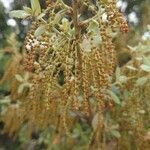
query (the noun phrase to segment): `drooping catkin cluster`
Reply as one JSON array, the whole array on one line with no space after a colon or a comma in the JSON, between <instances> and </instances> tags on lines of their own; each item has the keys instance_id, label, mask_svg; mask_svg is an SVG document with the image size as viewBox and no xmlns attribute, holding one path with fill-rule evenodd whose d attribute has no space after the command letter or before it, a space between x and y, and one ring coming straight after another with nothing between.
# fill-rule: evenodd
<instances>
[{"instance_id":1,"label":"drooping catkin cluster","mask_svg":"<svg viewBox=\"0 0 150 150\"><path fill-rule=\"evenodd\" d=\"M148 48L150 43L149 39L146 41L142 41L136 48L131 50L132 54L132 60L127 63L123 68L122 66L122 74L127 78L126 82L121 85L120 90L122 100L123 100L124 104L121 109L117 110L114 110L114 112L112 112L113 119L115 119L120 125L120 132L122 136L119 140L118 145L121 150L123 146L126 149L132 148L132 146L133 142L135 146L140 149L146 149L150 146L147 133L148 133L148 128L147 128L150 121L150 102L149 100L150 96L149 92L150 80L149 72L145 67L149 65L150 51Z\"/></svg>"},{"instance_id":2,"label":"drooping catkin cluster","mask_svg":"<svg viewBox=\"0 0 150 150\"><path fill-rule=\"evenodd\" d=\"M30 127L40 127L44 128L48 126L56 126L57 130L62 131L61 128L65 128L68 133L71 125L72 127L74 125L70 123L76 118L81 117L91 120L98 111L100 117L101 131L103 127L103 114L108 104L113 103L108 92L111 88L111 84L116 64L116 56L112 39L111 34L114 28L120 27L121 32L127 32L127 26L121 15L118 11L113 0L103 1L98 1L94 4L86 0L82 1L74 0L71 6L66 5L63 1L46 1L48 11L47 12L48 20L45 16L41 22L35 19L31 26L31 30L28 32L25 43L26 54L24 60L24 66L26 70L30 72L31 76L30 80L31 86L25 101L21 101L16 114L21 113L23 117L21 119L20 123L27 121ZM46 27L44 33L38 36L34 34L41 25ZM91 18L86 19L84 12L85 11L81 9L82 7L91 14Z\"/></svg>"}]
</instances>

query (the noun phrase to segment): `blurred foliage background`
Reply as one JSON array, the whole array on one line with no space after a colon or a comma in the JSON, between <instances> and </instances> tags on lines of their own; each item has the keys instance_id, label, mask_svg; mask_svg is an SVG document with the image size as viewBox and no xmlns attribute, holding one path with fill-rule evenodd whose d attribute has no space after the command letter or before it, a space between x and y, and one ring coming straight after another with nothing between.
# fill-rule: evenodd
<instances>
[{"instance_id":1,"label":"blurred foliage background","mask_svg":"<svg viewBox=\"0 0 150 150\"><path fill-rule=\"evenodd\" d=\"M129 50L128 45L132 46L136 46L143 40L148 39L150 40L150 0L118 0L117 4L120 10L126 18L129 24L130 28L128 35L120 35L114 39L118 56L118 66L123 67L128 61L132 60L132 56ZM16 19L15 20L9 16L9 11L16 9L22 9L22 6L29 6L29 0L20 0L8 1L2 0L4 2L0 1L0 79L2 79L4 74L5 68L13 64L14 59L19 59L14 57L14 53L18 53L19 56L22 52L22 47L26 32L27 32L30 22L25 20L21 21ZM21 149L44 149L44 145L48 144L49 146L51 139L51 135L46 133L49 131L42 132L39 138L39 134L35 133L32 135L30 143L26 138L26 133L24 127L16 139L13 139L6 134L0 134L0 149L12 150ZM3 107L7 107L10 101L7 97L10 93L10 81L6 81L0 85L0 101L5 96L6 100L0 103L0 112ZM84 131L78 124L74 132L75 132L74 136L81 139L79 143L82 145L87 141L86 135L90 134L88 130ZM45 5L43 0L40 0L42 6L44 9ZM3 124L4 123L0 122L0 131L3 127ZM65 0L66 3L71 3L71 0ZM51 149L59 149L57 146ZM9 4L10 5L6 5L6 3ZM16 52L13 50L16 49ZM61 146L65 147L64 145ZM79 147L76 148L79 149Z\"/></svg>"}]
</instances>

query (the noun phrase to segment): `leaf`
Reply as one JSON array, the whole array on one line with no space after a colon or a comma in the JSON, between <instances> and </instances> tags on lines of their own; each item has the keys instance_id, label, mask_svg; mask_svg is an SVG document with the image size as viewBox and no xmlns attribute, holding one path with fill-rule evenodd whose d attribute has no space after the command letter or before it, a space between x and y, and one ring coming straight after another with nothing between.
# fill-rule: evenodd
<instances>
[{"instance_id":1,"label":"leaf","mask_svg":"<svg viewBox=\"0 0 150 150\"><path fill-rule=\"evenodd\" d=\"M29 73L27 72L25 72L24 79L26 81L28 81L29 77Z\"/></svg>"},{"instance_id":2,"label":"leaf","mask_svg":"<svg viewBox=\"0 0 150 150\"><path fill-rule=\"evenodd\" d=\"M23 92L24 88L24 84L21 84L18 88L18 94L21 94Z\"/></svg>"},{"instance_id":3,"label":"leaf","mask_svg":"<svg viewBox=\"0 0 150 150\"><path fill-rule=\"evenodd\" d=\"M82 42L81 44L81 48L86 52L91 52L92 46L90 42L90 40L85 38Z\"/></svg>"},{"instance_id":4,"label":"leaf","mask_svg":"<svg viewBox=\"0 0 150 150\"><path fill-rule=\"evenodd\" d=\"M144 65L143 63L140 67L143 71L148 72L150 72L150 66L148 65Z\"/></svg>"},{"instance_id":5,"label":"leaf","mask_svg":"<svg viewBox=\"0 0 150 150\"><path fill-rule=\"evenodd\" d=\"M98 31L99 24L98 23L96 20L92 19L89 24L88 30L89 28L89 30L94 32L94 33Z\"/></svg>"},{"instance_id":6,"label":"leaf","mask_svg":"<svg viewBox=\"0 0 150 150\"><path fill-rule=\"evenodd\" d=\"M17 75L16 73L15 78L18 80L16 81L23 82L24 79L22 78L23 77L18 74Z\"/></svg>"},{"instance_id":7,"label":"leaf","mask_svg":"<svg viewBox=\"0 0 150 150\"><path fill-rule=\"evenodd\" d=\"M119 80L120 74L121 76L121 71L119 67L117 67L116 70L115 74L116 76L116 80Z\"/></svg>"},{"instance_id":8,"label":"leaf","mask_svg":"<svg viewBox=\"0 0 150 150\"><path fill-rule=\"evenodd\" d=\"M111 134L117 138L120 138L121 136L120 132L116 130L111 130Z\"/></svg>"},{"instance_id":9,"label":"leaf","mask_svg":"<svg viewBox=\"0 0 150 150\"><path fill-rule=\"evenodd\" d=\"M143 77L139 78L136 82L136 85L139 86L141 86L145 84L148 79L147 77Z\"/></svg>"},{"instance_id":10,"label":"leaf","mask_svg":"<svg viewBox=\"0 0 150 150\"><path fill-rule=\"evenodd\" d=\"M128 69L136 71L137 69L135 67L131 66L126 66Z\"/></svg>"},{"instance_id":11,"label":"leaf","mask_svg":"<svg viewBox=\"0 0 150 150\"><path fill-rule=\"evenodd\" d=\"M117 125L112 125L111 128L111 130L118 129L119 128L119 124L115 124Z\"/></svg>"},{"instance_id":12,"label":"leaf","mask_svg":"<svg viewBox=\"0 0 150 150\"><path fill-rule=\"evenodd\" d=\"M45 13L41 13L37 18L38 20L42 19L45 15Z\"/></svg>"},{"instance_id":13,"label":"leaf","mask_svg":"<svg viewBox=\"0 0 150 150\"><path fill-rule=\"evenodd\" d=\"M21 94L23 92L24 88L31 86L28 84L30 83L22 83L18 88L18 93Z\"/></svg>"},{"instance_id":14,"label":"leaf","mask_svg":"<svg viewBox=\"0 0 150 150\"><path fill-rule=\"evenodd\" d=\"M11 101L9 97L5 97L5 98L0 100L0 105L2 105L9 104Z\"/></svg>"},{"instance_id":15,"label":"leaf","mask_svg":"<svg viewBox=\"0 0 150 150\"><path fill-rule=\"evenodd\" d=\"M145 114L146 113L145 110L139 110L140 115L141 114Z\"/></svg>"},{"instance_id":16,"label":"leaf","mask_svg":"<svg viewBox=\"0 0 150 150\"><path fill-rule=\"evenodd\" d=\"M143 56L143 61L145 65L149 65L150 67L150 61L147 57Z\"/></svg>"},{"instance_id":17,"label":"leaf","mask_svg":"<svg viewBox=\"0 0 150 150\"><path fill-rule=\"evenodd\" d=\"M142 61L143 58L141 57L136 57L135 59L139 61Z\"/></svg>"},{"instance_id":18,"label":"leaf","mask_svg":"<svg viewBox=\"0 0 150 150\"><path fill-rule=\"evenodd\" d=\"M55 16L53 23L54 25L59 23L60 21L63 17L66 11L67 10L62 9L64 10L59 11Z\"/></svg>"},{"instance_id":19,"label":"leaf","mask_svg":"<svg viewBox=\"0 0 150 150\"><path fill-rule=\"evenodd\" d=\"M32 9L29 7L23 6L24 11L25 11L30 14L32 14Z\"/></svg>"},{"instance_id":20,"label":"leaf","mask_svg":"<svg viewBox=\"0 0 150 150\"><path fill-rule=\"evenodd\" d=\"M118 80L119 82L124 83L129 79L125 76L120 76Z\"/></svg>"},{"instance_id":21,"label":"leaf","mask_svg":"<svg viewBox=\"0 0 150 150\"><path fill-rule=\"evenodd\" d=\"M33 11L35 16L38 16L41 12L41 7L39 1L40 0L31 0L31 5L32 11Z\"/></svg>"},{"instance_id":22,"label":"leaf","mask_svg":"<svg viewBox=\"0 0 150 150\"><path fill-rule=\"evenodd\" d=\"M137 48L135 47L133 47L129 45L126 46L132 51L136 51Z\"/></svg>"},{"instance_id":23,"label":"leaf","mask_svg":"<svg viewBox=\"0 0 150 150\"><path fill-rule=\"evenodd\" d=\"M120 105L121 103L120 99L118 97L114 92L110 91L107 92L111 95L111 96L113 100L115 103Z\"/></svg>"},{"instance_id":24,"label":"leaf","mask_svg":"<svg viewBox=\"0 0 150 150\"><path fill-rule=\"evenodd\" d=\"M46 25L42 25L40 26L36 29L36 30L34 34L35 37L37 37L44 33L46 30Z\"/></svg>"},{"instance_id":25,"label":"leaf","mask_svg":"<svg viewBox=\"0 0 150 150\"><path fill-rule=\"evenodd\" d=\"M100 36L98 35L93 35L93 39L92 37L91 42L94 47L98 47L102 42L102 40Z\"/></svg>"},{"instance_id":26,"label":"leaf","mask_svg":"<svg viewBox=\"0 0 150 150\"><path fill-rule=\"evenodd\" d=\"M11 17L21 18L22 19L26 18L31 15L31 14L23 10L13 10L15 11L11 11L10 14Z\"/></svg>"},{"instance_id":27,"label":"leaf","mask_svg":"<svg viewBox=\"0 0 150 150\"><path fill-rule=\"evenodd\" d=\"M70 25L68 19L64 18L62 19L62 23L61 28L64 30L62 31L68 32L70 27Z\"/></svg>"},{"instance_id":28,"label":"leaf","mask_svg":"<svg viewBox=\"0 0 150 150\"><path fill-rule=\"evenodd\" d=\"M95 130L100 126L102 125L103 120L103 116L98 113L96 113L93 118L92 123L93 130Z\"/></svg>"},{"instance_id":29,"label":"leaf","mask_svg":"<svg viewBox=\"0 0 150 150\"><path fill-rule=\"evenodd\" d=\"M99 118L98 114L99 113L95 114L94 118L93 116L92 125L93 129L96 130L98 126L98 116Z\"/></svg>"}]
</instances>

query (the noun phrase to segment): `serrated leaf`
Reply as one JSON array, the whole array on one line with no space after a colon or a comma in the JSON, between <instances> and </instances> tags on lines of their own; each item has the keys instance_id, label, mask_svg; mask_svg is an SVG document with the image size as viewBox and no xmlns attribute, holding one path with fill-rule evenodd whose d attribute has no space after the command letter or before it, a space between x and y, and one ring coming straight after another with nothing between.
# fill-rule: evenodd
<instances>
[{"instance_id":1,"label":"serrated leaf","mask_svg":"<svg viewBox=\"0 0 150 150\"><path fill-rule=\"evenodd\" d=\"M142 86L143 85L147 82L148 78L146 77L143 77L139 78L136 82L137 87L138 86Z\"/></svg>"},{"instance_id":2,"label":"serrated leaf","mask_svg":"<svg viewBox=\"0 0 150 150\"><path fill-rule=\"evenodd\" d=\"M117 138L120 138L121 136L120 132L116 130L111 130L111 134Z\"/></svg>"},{"instance_id":3,"label":"serrated leaf","mask_svg":"<svg viewBox=\"0 0 150 150\"><path fill-rule=\"evenodd\" d=\"M150 72L150 65L146 65L142 64L140 67L143 71L148 72Z\"/></svg>"},{"instance_id":4,"label":"serrated leaf","mask_svg":"<svg viewBox=\"0 0 150 150\"><path fill-rule=\"evenodd\" d=\"M15 78L18 80L16 81L23 82L24 79L22 78L23 77L18 74L17 75L16 73Z\"/></svg>"},{"instance_id":5,"label":"serrated leaf","mask_svg":"<svg viewBox=\"0 0 150 150\"><path fill-rule=\"evenodd\" d=\"M33 11L35 16L38 16L41 12L41 7L39 1L40 0L31 0L31 5L32 11Z\"/></svg>"},{"instance_id":6,"label":"serrated leaf","mask_svg":"<svg viewBox=\"0 0 150 150\"><path fill-rule=\"evenodd\" d=\"M46 25L42 25L40 26L36 29L36 30L34 34L35 37L37 37L43 34L46 30Z\"/></svg>"},{"instance_id":7,"label":"serrated leaf","mask_svg":"<svg viewBox=\"0 0 150 150\"><path fill-rule=\"evenodd\" d=\"M10 16L13 17L22 19L26 18L31 15L31 14L23 10L15 10L10 12Z\"/></svg>"},{"instance_id":8,"label":"serrated leaf","mask_svg":"<svg viewBox=\"0 0 150 150\"><path fill-rule=\"evenodd\" d=\"M121 103L120 99L118 97L114 92L110 91L107 92L111 95L112 99L115 103L120 105Z\"/></svg>"}]
</instances>

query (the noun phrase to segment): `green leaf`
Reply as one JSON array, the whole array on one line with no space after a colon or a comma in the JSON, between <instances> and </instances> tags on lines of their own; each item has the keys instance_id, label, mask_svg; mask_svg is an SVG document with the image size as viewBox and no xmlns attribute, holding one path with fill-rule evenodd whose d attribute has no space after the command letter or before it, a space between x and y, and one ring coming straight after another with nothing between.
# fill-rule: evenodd
<instances>
[{"instance_id":1,"label":"green leaf","mask_svg":"<svg viewBox=\"0 0 150 150\"><path fill-rule=\"evenodd\" d=\"M4 99L0 99L0 105L10 104L9 103L11 102L10 97L6 97L8 96L4 97Z\"/></svg>"},{"instance_id":2,"label":"green leaf","mask_svg":"<svg viewBox=\"0 0 150 150\"><path fill-rule=\"evenodd\" d=\"M93 130L95 130L100 126L98 125L102 125L103 120L103 116L98 113L96 113L93 118L92 123ZM101 123L100 121L101 119Z\"/></svg>"},{"instance_id":3,"label":"green leaf","mask_svg":"<svg viewBox=\"0 0 150 150\"><path fill-rule=\"evenodd\" d=\"M70 25L68 19L64 18L62 20L62 25L60 26L63 31L68 32L70 27Z\"/></svg>"},{"instance_id":4,"label":"green leaf","mask_svg":"<svg viewBox=\"0 0 150 150\"><path fill-rule=\"evenodd\" d=\"M125 76L120 76L118 80L119 82L124 83L129 79Z\"/></svg>"},{"instance_id":5,"label":"green leaf","mask_svg":"<svg viewBox=\"0 0 150 150\"><path fill-rule=\"evenodd\" d=\"M37 37L43 34L46 30L46 25L42 25L40 26L36 29L36 30L34 34L35 37Z\"/></svg>"},{"instance_id":6,"label":"green leaf","mask_svg":"<svg viewBox=\"0 0 150 150\"><path fill-rule=\"evenodd\" d=\"M15 78L18 80L16 81L23 82L24 79L22 78L23 77L18 74L17 75L16 73Z\"/></svg>"},{"instance_id":7,"label":"green leaf","mask_svg":"<svg viewBox=\"0 0 150 150\"><path fill-rule=\"evenodd\" d=\"M21 84L18 88L18 94L24 93L23 92L24 88L24 84Z\"/></svg>"},{"instance_id":8,"label":"green leaf","mask_svg":"<svg viewBox=\"0 0 150 150\"><path fill-rule=\"evenodd\" d=\"M148 72L150 72L150 65L146 65L142 64L140 67L143 71Z\"/></svg>"},{"instance_id":9,"label":"green leaf","mask_svg":"<svg viewBox=\"0 0 150 150\"><path fill-rule=\"evenodd\" d=\"M136 82L137 87L138 86L142 86L143 85L147 82L148 78L146 77L143 77L139 78Z\"/></svg>"},{"instance_id":10,"label":"green leaf","mask_svg":"<svg viewBox=\"0 0 150 150\"><path fill-rule=\"evenodd\" d=\"M31 85L28 83L24 83L20 84L20 86L18 88L18 92L19 94L23 93L23 90Z\"/></svg>"},{"instance_id":11,"label":"green leaf","mask_svg":"<svg viewBox=\"0 0 150 150\"><path fill-rule=\"evenodd\" d=\"M86 52L91 52L92 46L90 42L90 40L85 38L82 42L81 44L81 48Z\"/></svg>"},{"instance_id":12,"label":"green leaf","mask_svg":"<svg viewBox=\"0 0 150 150\"><path fill-rule=\"evenodd\" d=\"M38 16L41 12L41 7L39 1L40 0L31 0L31 5L32 11L33 11L35 16Z\"/></svg>"},{"instance_id":13,"label":"green leaf","mask_svg":"<svg viewBox=\"0 0 150 150\"><path fill-rule=\"evenodd\" d=\"M134 67L132 66L125 66L129 69L134 71L138 70Z\"/></svg>"},{"instance_id":14,"label":"green leaf","mask_svg":"<svg viewBox=\"0 0 150 150\"><path fill-rule=\"evenodd\" d=\"M62 18L63 18L66 11L67 10L62 9L64 10L61 10L56 14L53 22L54 24L58 24Z\"/></svg>"},{"instance_id":15,"label":"green leaf","mask_svg":"<svg viewBox=\"0 0 150 150\"><path fill-rule=\"evenodd\" d=\"M95 114L94 118L93 116L92 125L93 129L96 130L98 126L98 120L99 116L98 115L100 114L96 113L98 114Z\"/></svg>"},{"instance_id":16,"label":"green leaf","mask_svg":"<svg viewBox=\"0 0 150 150\"><path fill-rule=\"evenodd\" d=\"M129 45L126 46L132 51L136 51L137 48L135 47L133 47Z\"/></svg>"},{"instance_id":17,"label":"green leaf","mask_svg":"<svg viewBox=\"0 0 150 150\"><path fill-rule=\"evenodd\" d=\"M112 91L108 91L108 92L111 96L114 102L119 105L121 104L121 102L117 95L113 92Z\"/></svg>"},{"instance_id":18,"label":"green leaf","mask_svg":"<svg viewBox=\"0 0 150 150\"><path fill-rule=\"evenodd\" d=\"M149 65L150 67L150 62L149 58L148 58L144 56L143 57L143 61L145 65Z\"/></svg>"},{"instance_id":19,"label":"green leaf","mask_svg":"<svg viewBox=\"0 0 150 150\"><path fill-rule=\"evenodd\" d=\"M119 128L119 124L116 124L111 126L111 130L118 129Z\"/></svg>"},{"instance_id":20,"label":"green leaf","mask_svg":"<svg viewBox=\"0 0 150 150\"><path fill-rule=\"evenodd\" d=\"M29 77L29 73L27 72L25 72L24 79L26 81L28 81Z\"/></svg>"},{"instance_id":21,"label":"green leaf","mask_svg":"<svg viewBox=\"0 0 150 150\"><path fill-rule=\"evenodd\" d=\"M92 19L89 24L88 30L89 29L91 31L97 32L97 30L99 26L98 22L96 20Z\"/></svg>"},{"instance_id":22,"label":"green leaf","mask_svg":"<svg viewBox=\"0 0 150 150\"><path fill-rule=\"evenodd\" d=\"M41 13L37 18L38 20L42 19L45 15L45 13Z\"/></svg>"},{"instance_id":23,"label":"green leaf","mask_svg":"<svg viewBox=\"0 0 150 150\"><path fill-rule=\"evenodd\" d=\"M144 110L139 110L140 115L141 114L145 114L147 112Z\"/></svg>"},{"instance_id":24,"label":"green leaf","mask_svg":"<svg viewBox=\"0 0 150 150\"><path fill-rule=\"evenodd\" d=\"M117 138L120 138L121 136L120 132L116 130L111 130L111 134Z\"/></svg>"},{"instance_id":25,"label":"green leaf","mask_svg":"<svg viewBox=\"0 0 150 150\"><path fill-rule=\"evenodd\" d=\"M26 18L31 15L31 14L23 10L13 10L15 11L11 11L10 14L11 17L21 18L22 19Z\"/></svg>"},{"instance_id":26,"label":"green leaf","mask_svg":"<svg viewBox=\"0 0 150 150\"><path fill-rule=\"evenodd\" d=\"M32 14L32 9L29 7L23 6L24 11L25 11L30 14Z\"/></svg>"},{"instance_id":27,"label":"green leaf","mask_svg":"<svg viewBox=\"0 0 150 150\"><path fill-rule=\"evenodd\" d=\"M117 67L116 70L115 74L116 76L116 80L119 80L120 74L121 76L121 71L119 67Z\"/></svg>"}]
</instances>

